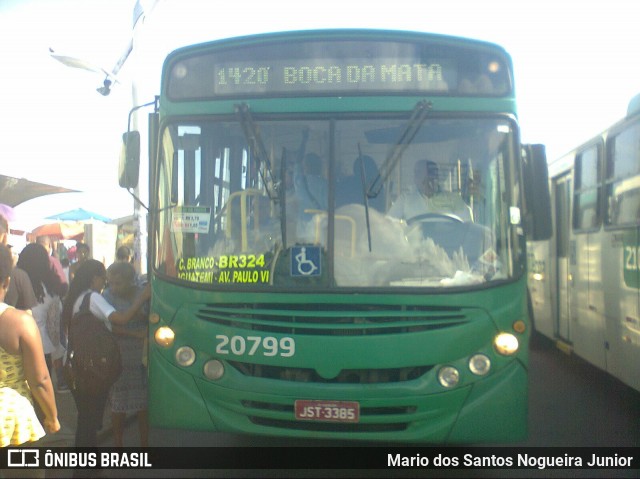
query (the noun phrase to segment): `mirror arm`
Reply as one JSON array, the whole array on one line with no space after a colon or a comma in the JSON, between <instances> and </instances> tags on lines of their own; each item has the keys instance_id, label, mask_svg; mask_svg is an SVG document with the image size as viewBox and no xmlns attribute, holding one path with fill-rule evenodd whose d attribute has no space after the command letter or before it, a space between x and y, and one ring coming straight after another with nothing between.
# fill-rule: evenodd
<instances>
[{"instance_id":1,"label":"mirror arm","mask_svg":"<svg viewBox=\"0 0 640 479\"><path fill-rule=\"evenodd\" d=\"M159 97L155 96L153 101L133 107L129 112L128 116L127 133L131 132L130 126L131 128L131 121L133 113L142 108L147 107L153 105L154 107L154 111L158 113L159 105Z\"/></svg>"},{"instance_id":2,"label":"mirror arm","mask_svg":"<svg viewBox=\"0 0 640 479\"><path fill-rule=\"evenodd\" d=\"M150 211L148 206L144 204L144 202L135 194L133 189L131 188L127 188L128 193L134 198L134 200L148 212Z\"/></svg>"}]
</instances>

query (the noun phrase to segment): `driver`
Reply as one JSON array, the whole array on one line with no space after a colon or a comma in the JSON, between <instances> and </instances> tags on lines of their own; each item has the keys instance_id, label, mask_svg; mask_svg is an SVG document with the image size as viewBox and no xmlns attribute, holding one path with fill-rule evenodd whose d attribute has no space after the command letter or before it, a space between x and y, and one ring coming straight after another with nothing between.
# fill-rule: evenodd
<instances>
[{"instance_id":1,"label":"driver","mask_svg":"<svg viewBox=\"0 0 640 479\"><path fill-rule=\"evenodd\" d=\"M459 195L441 190L439 184L439 175L437 163L426 159L417 161L414 167L415 190L401 195L392 205L387 214L400 219L407 220L422 215L430 213L454 215L464 221L473 222L473 214L471 209Z\"/></svg>"}]
</instances>

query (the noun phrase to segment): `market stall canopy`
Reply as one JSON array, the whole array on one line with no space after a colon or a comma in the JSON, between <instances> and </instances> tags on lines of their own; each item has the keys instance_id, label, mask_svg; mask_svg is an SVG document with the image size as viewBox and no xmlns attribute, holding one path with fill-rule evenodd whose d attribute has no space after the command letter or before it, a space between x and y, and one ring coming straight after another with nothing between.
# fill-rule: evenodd
<instances>
[{"instance_id":1,"label":"market stall canopy","mask_svg":"<svg viewBox=\"0 0 640 479\"><path fill-rule=\"evenodd\" d=\"M79 191L57 186L35 182L22 178L17 178L0 174L0 202L8 205L14 207L31 199L46 195L61 193L74 192Z\"/></svg>"},{"instance_id":2,"label":"market stall canopy","mask_svg":"<svg viewBox=\"0 0 640 479\"><path fill-rule=\"evenodd\" d=\"M70 239L81 240L84 234L84 226L82 223L70 222L57 222L55 223L50 223L39 226L32 231L32 235L36 237L43 236L49 236L53 239L57 240L66 239Z\"/></svg>"},{"instance_id":3,"label":"market stall canopy","mask_svg":"<svg viewBox=\"0 0 640 479\"><path fill-rule=\"evenodd\" d=\"M82 208L78 208L76 209L57 214L49 216L45 219L52 219L66 221L85 221L96 220L101 221L106 223L111 221L111 219L107 217L94 212L88 211Z\"/></svg>"}]
</instances>

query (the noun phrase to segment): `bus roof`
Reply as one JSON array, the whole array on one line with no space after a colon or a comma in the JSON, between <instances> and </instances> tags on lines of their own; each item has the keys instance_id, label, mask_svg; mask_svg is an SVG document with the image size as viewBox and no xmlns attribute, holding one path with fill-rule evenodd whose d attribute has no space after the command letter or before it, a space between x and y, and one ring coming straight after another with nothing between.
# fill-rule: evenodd
<instances>
[{"instance_id":1,"label":"bus roof","mask_svg":"<svg viewBox=\"0 0 640 479\"><path fill-rule=\"evenodd\" d=\"M176 55L202 47L207 48L216 45L262 43L272 41L292 40L298 38L326 40L332 38L340 38L345 39L349 37L380 39L402 39L406 40L427 39L435 42L465 44L472 45L493 50L498 50L510 58L508 52L500 45L487 41L465 37L406 30L362 29L354 28L350 29L322 29L281 31L223 38L191 45L183 46L174 50L168 55L167 60Z\"/></svg>"},{"instance_id":2,"label":"bus roof","mask_svg":"<svg viewBox=\"0 0 640 479\"><path fill-rule=\"evenodd\" d=\"M640 113L640 94L638 94L632 98L629 103L627 111L627 117L630 117L639 113Z\"/></svg>"},{"instance_id":3,"label":"bus roof","mask_svg":"<svg viewBox=\"0 0 640 479\"><path fill-rule=\"evenodd\" d=\"M279 32L223 39L180 48L167 55L163 70L162 98L171 102L193 102L245 98L337 97L374 95L419 96L429 95L459 97L513 98L513 65L510 57L502 47L486 42L466 38L407 31L350 29Z\"/></svg>"}]
</instances>

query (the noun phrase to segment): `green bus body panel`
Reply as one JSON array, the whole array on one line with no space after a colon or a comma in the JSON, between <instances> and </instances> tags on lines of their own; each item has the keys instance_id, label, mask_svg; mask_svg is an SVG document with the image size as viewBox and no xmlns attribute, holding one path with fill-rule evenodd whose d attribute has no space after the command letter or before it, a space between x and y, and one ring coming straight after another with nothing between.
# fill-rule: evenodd
<instances>
[{"instance_id":1,"label":"green bus body panel","mask_svg":"<svg viewBox=\"0 0 640 479\"><path fill-rule=\"evenodd\" d=\"M637 227L632 229L628 229L622 232L623 239L622 252L622 265L624 285L629 288L634 289L640 289L640 282L638 254L640 250L640 242L638 236L638 231Z\"/></svg>"},{"instance_id":2,"label":"green bus body panel","mask_svg":"<svg viewBox=\"0 0 640 479\"><path fill-rule=\"evenodd\" d=\"M303 98L287 98L285 102L282 98L268 99L247 99L246 103L250 106L252 113L277 114L295 112L306 113L311 112L320 113L387 112L410 112L418 102L426 99L431 101L431 112L471 112L494 113L508 113L516 115L516 106L514 98L475 98L429 97L362 97L325 97ZM240 102L227 100L172 103L168 100L160 104L160 111L163 118L183 115L187 116L219 114L224 115L235 115L235 106Z\"/></svg>"},{"instance_id":3,"label":"green bus body panel","mask_svg":"<svg viewBox=\"0 0 640 479\"><path fill-rule=\"evenodd\" d=\"M170 325L177 336L173 346L165 349L153 344L150 348L150 393L154 400L150 404L150 422L157 427L231 431L255 434L436 442L500 441L521 439L526 434L527 396L528 331L520 336L521 348L514 357L498 356L491 343L497 331L510 331L514 320L526 320L522 281L480 291L431 295L373 295L269 293L252 295L253 303L276 305L275 311L283 311L309 302L332 305L325 315L340 317L340 305L423 305L433 309L435 315L446 317L454 304L462 319L432 330L385 334L339 335L280 333L246 329L239 324L260 323L259 319L238 320L237 324L222 324L202 318L205 310L239 303L247 293L227 293L190 290L193 303L181 303L185 297L184 288L155 280L154 285L154 310L161 318L159 325L152 325L151 338L157 326ZM338 429L307 430L294 418L293 405L299 399L358 401L362 412L358 427L343 425ZM216 354L216 335L289 337L295 339L295 354L291 357L277 357ZM403 381L347 384L328 381L344 368L359 370L384 370L421 365L432 366L417 378ZM233 362L259 364L269 367L313 369L329 382L302 382L245 375L233 366ZM473 376L467 368L468 357L479 352L491 357L492 369L486 377ZM438 368L444 365L454 365L460 372L460 384L448 391L437 380ZM207 380L202 374L204 362L215 358L225 363L225 375L218 381ZM176 366L175 350L186 344L196 351L196 362L187 368ZM385 425L405 424L400 430L384 431ZM260 421L282 422L283 426L263 425ZM358 429L369 425L379 428L372 432ZM383 414L374 413L381 408L390 408Z\"/></svg>"},{"instance_id":4,"label":"green bus body panel","mask_svg":"<svg viewBox=\"0 0 640 479\"><path fill-rule=\"evenodd\" d=\"M499 374L476 384L462 409L455 425L449 437L449 443L472 443L483 442L490 438L492 442L522 440L526 439L528 428L528 375L526 370L520 362L513 362Z\"/></svg>"},{"instance_id":5,"label":"green bus body panel","mask_svg":"<svg viewBox=\"0 0 640 479\"><path fill-rule=\"evenodd\" d=\"M204 400L196 387L193 376L180 371L176 366L171 365L161 368L155 366L165 362L161 357L156 348L149 348L149 378L148 393L150 400L148 406L152 424L162 427L185 428L199 430L212 430L211 419L208 415L205 406L203 408Z\"/></svg>"}]
</instances>

